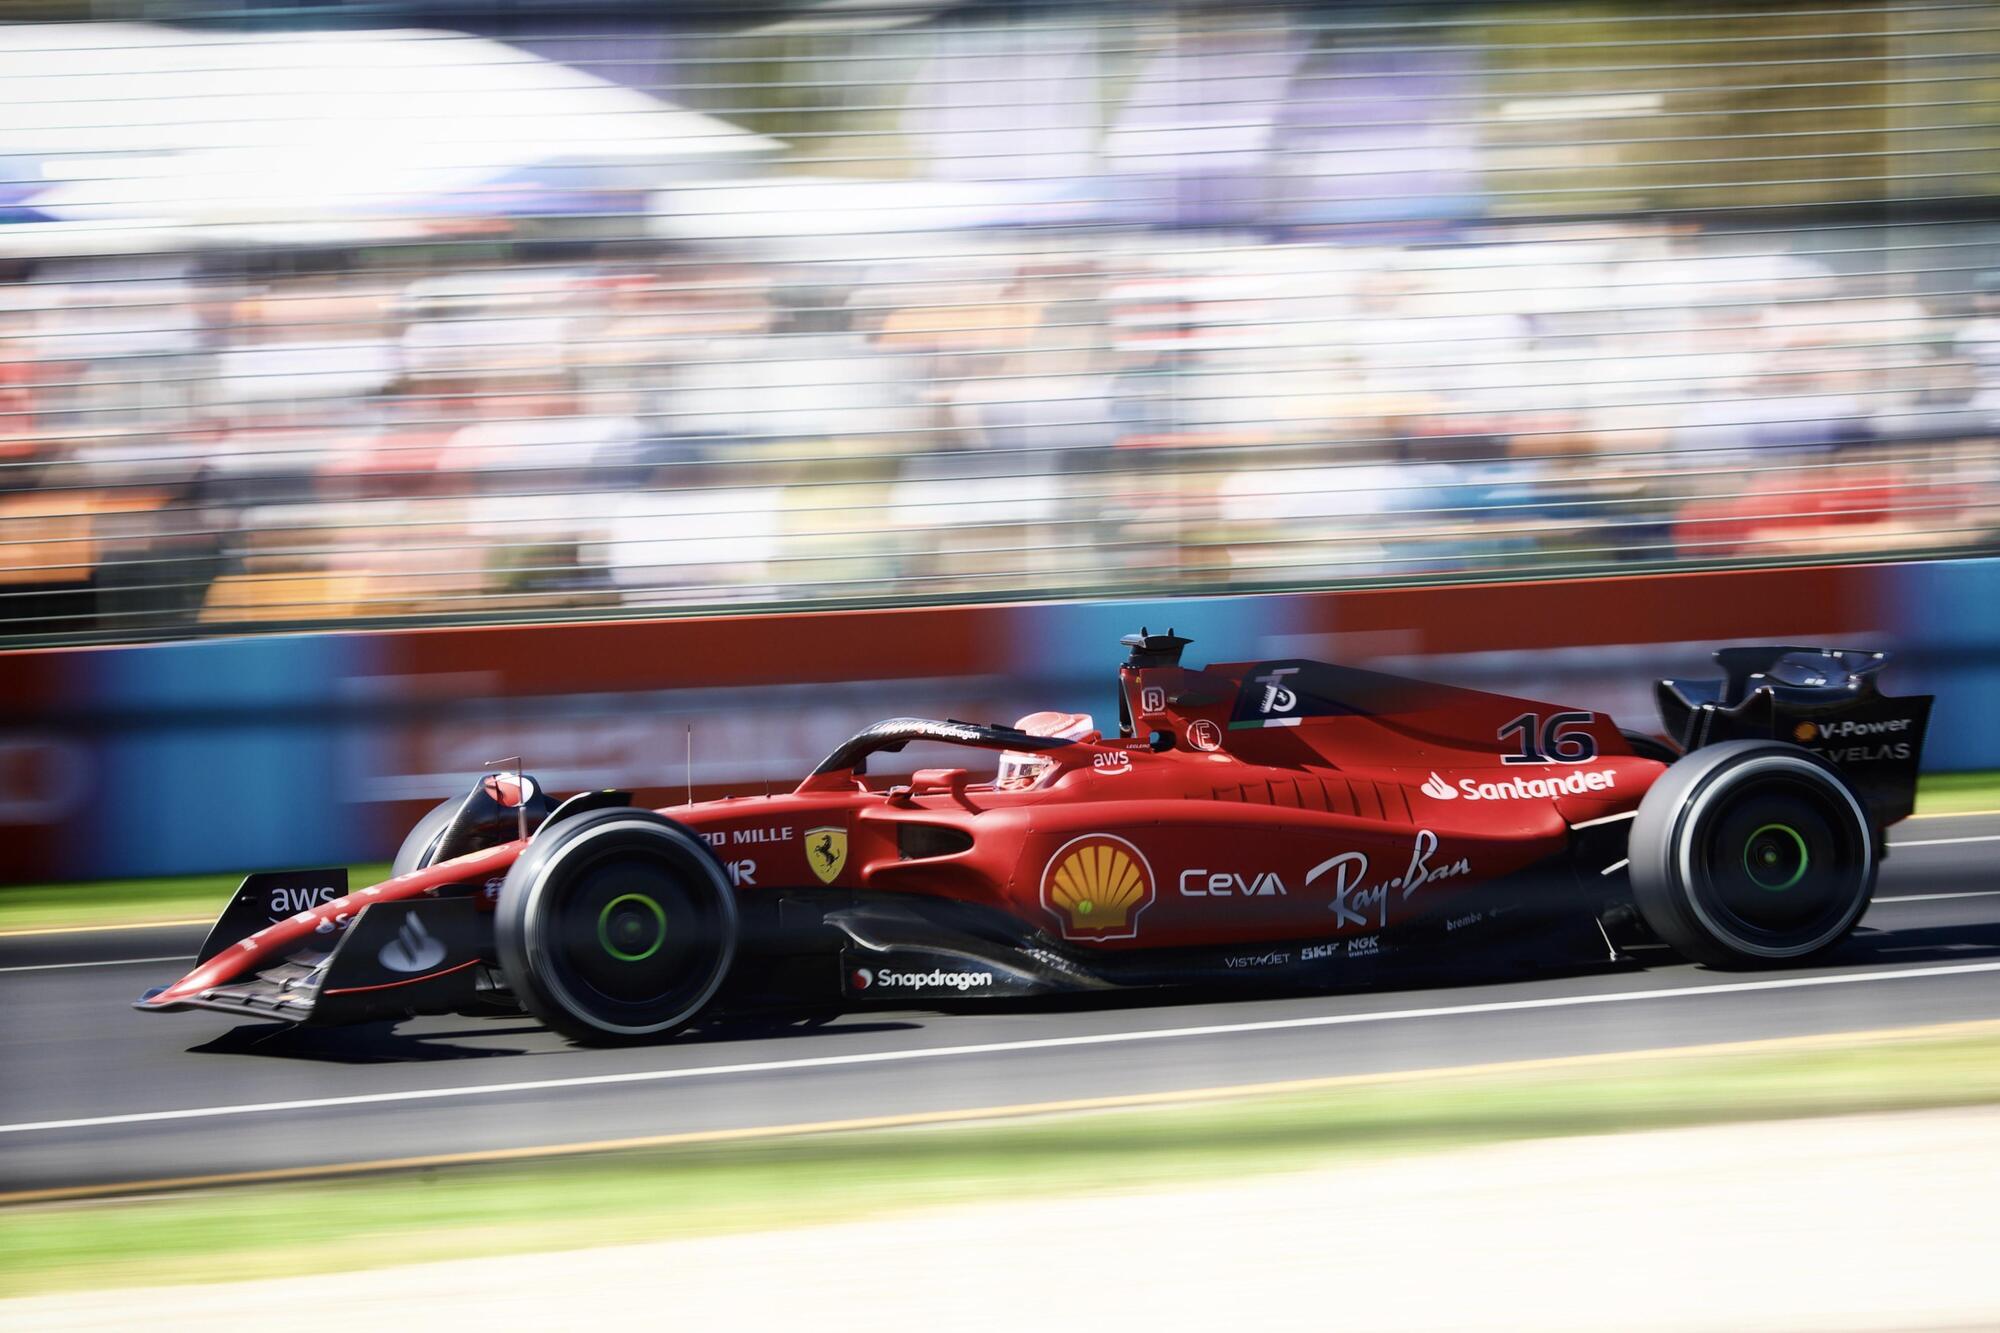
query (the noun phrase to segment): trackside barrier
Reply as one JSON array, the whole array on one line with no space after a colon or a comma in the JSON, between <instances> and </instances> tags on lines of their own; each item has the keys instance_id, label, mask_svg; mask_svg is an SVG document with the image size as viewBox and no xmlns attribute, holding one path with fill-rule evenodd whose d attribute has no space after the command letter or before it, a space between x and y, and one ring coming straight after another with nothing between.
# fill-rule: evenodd
<instances>
[{"instance_id":1,"label":"trackside barrier","mask_svg":"<svg viewBox=\"0 0 2000 1333\"><path fill-rule=\"evenodd\" d=\"M412 818L497 756L517 754L553 789L627 785L651 803L792 783L839 740L883 714L914 713L1007 721L1040 707L1088 710L1110 725L1117 636L1145 624L1193 636L1190 662L1315 655L1610 710L1630 725L1651 726L1648 685L1655 676L1698 673L1711 646L1732 641L1825 642L1892 649L1894 690L1938 694L1925 766L1942 770L1992 767L2000 744L2000 660L2000 560L1877 564L1179 600L1012 604L298 636L0 653L0 882L152 875L344 862L386 856ZM905 766L937 762L911 747Z\"/></svg>"}]
</instances>

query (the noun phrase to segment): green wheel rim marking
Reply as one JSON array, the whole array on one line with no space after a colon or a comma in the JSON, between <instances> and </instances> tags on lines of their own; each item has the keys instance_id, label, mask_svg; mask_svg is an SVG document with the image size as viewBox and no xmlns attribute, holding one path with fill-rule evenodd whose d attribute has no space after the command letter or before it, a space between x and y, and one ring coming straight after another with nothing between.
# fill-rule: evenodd
<instances>
[{"instance_id":1,"label":"green wheel rim marking","mask_svg":"<svg viewBox=\"0 0 2000 1333\"><path fill-rule=\"evenodd\" d=\"M644 894L628 893L612 900L600 912L597 931L600 944L608 954L619 961L630 962L644 961L658 952L663 945L666 932L666 914L658 903ZM625 903L640 903L650 910L655 922L655 930L653 942L641 952L629 952L622 950L612 942L609 932L610 919L615 909Z\"/></svg>"},{"instance_id":2,"label":"green wheel rim marking","mask_svg":"<svg viewBox=\"0 0 2000 1333\"><path fill-rule=\"evenodd\" d=\"M1761 888L1771 892L1782 892L1796 885L1803 877L1809 866L1809 853L1804 838L1789 825L1775 823L1761 826L1752 833L1746 843L1743 855L1744 867L1751 880ZM1751 845L1767 833L1781 833L1791 840L1798 853L1798 867L1783 883L1770 884L1759 876L1757 868L1751 863Z\"/></svg>"}]
</instances>

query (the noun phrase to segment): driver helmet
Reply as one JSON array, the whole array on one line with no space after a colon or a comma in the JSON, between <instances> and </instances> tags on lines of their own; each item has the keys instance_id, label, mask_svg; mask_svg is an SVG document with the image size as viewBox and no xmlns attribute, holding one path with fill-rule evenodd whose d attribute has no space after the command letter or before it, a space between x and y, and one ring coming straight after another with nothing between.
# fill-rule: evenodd
<instances>
[{"instance_id":1,"label":"driver helmet","mask_svg":"<svg viewBox=\"0 0 2000 1333\"><path fill-rule=\"evenodd\" d=\"M1015 729L1034 735L1076 740L1091 734L1095 730L1091 715L1049 710L1035 712L1020 718L1014 725ZM1022 789L1034 786L1053 765L1047 754L1010 750L1002 753L994 784L997 789Z\"/></svg>"}]
</instances>

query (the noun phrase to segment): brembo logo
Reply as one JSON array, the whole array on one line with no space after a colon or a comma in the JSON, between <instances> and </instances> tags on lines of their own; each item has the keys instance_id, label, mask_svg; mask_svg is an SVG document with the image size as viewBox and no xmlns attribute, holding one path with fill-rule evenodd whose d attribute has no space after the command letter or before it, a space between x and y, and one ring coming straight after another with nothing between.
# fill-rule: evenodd
<instances>
[{"instance_id":1,"label":"brembo logo","mask_svg":"<svg viewBox=\"0 0 2000 1333\"><path fill-rule=\"evenodd\" d=\"M1453 800L1461 797L1470 800L1544 799L1564 795L1577 795L1614 790L1616 785L1616 772L1607 770L1577 770L1557 776L1529 778L1515 777L1499 782L1486 782L1471 778L1459 778L1455 791L1434 771L1419 789L1426 795L1436 800Z\"/></svg>"}]
</instances>

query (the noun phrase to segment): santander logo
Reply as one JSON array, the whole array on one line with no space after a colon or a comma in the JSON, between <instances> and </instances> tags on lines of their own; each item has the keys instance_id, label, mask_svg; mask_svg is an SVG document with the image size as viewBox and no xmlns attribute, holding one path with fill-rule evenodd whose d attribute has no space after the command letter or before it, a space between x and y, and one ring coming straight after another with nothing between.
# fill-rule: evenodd
<instances>
[{"instance_id":1,"label":"santander logo","mask_svg":"<svg viewBox=\"0 0 2000 1333\"><path fill-rule=\"evenodd\" d=\"M1581 795L1616 790L1617 772L1610 770L1573 770L1556 776L1530 778L1515 776L1500 782L1483 781L1468 777L1459 778L1455 788L1433 771L1420 788L1424 794L1436 800L1488 800L1547 799L1568 795Z\"/></svg>"}]
</instances>

